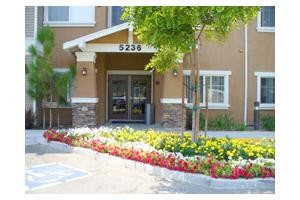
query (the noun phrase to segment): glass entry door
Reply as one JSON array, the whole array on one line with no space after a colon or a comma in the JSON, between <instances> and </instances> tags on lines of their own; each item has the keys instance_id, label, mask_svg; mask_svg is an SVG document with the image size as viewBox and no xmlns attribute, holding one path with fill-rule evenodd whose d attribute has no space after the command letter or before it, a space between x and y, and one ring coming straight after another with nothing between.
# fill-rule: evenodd
<instances>
[{"instance_id":1,"label":"glass entry door","mask_svg":"<svg viewBox=\"0 0 300 200\"><path fill-rule=\"evenodd\" d=\"M151 102L151 75L108 75L108 116L110 120L117 120L140 121L144 120L145 108L145 104Z\"/></svg>"},{"instance_id":2,"label":"glass entry door","mask_svg":"<svg viewBox=\"0 0 300 200\"><path fill-rule=\"evenodd\" d=\"M150 86L151 81L151 77L146 75L141 75L139 76L131 76L131 107L130 111L131 116L130 120L144 120L145 109L145 105L146 103L150 103L151 99L150 100L151 92L151 84Z\"/></svg>"}]
</instances>

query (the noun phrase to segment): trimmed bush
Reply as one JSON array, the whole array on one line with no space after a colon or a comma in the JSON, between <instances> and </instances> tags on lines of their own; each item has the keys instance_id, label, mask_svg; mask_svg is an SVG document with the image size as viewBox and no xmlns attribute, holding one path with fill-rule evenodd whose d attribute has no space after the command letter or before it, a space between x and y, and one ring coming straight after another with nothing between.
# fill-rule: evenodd
<instances>
[{"instance_id":1,"label":"trimmed bush","mask_svg":"<svg viewBox=\"0 0 300 200\"><path fill-rule=\"evenodd\" d=\"M275 118L274 116L266 115L264 117L263 115L261 119L262 127L265 129L269 131L275 131Z\"/></svg>"}]
</instances>

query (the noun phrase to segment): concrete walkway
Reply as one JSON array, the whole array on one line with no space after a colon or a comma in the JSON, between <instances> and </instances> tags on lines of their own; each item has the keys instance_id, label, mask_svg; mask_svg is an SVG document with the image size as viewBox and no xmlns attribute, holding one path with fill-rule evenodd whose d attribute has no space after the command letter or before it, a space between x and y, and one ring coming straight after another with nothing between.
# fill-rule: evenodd
<instances>
[{"instance_id":1,"label":"concrete walkway","mask_svg":"<svg viewBox=\"0 0 300 200\"><path fill-rule=\"evenodd\" d=\"M228 136L232 138L274 138L275 136L275 132L263 131L208 131L208 136L211 137L224 137ZM128 126L136 130L147 130L152 129L156 131L175 131L180 132L180 130L164 128L157 124L153 125L145 125L141 123L112 123L114 124L108 123L110 124L106 124L103 126L115 128L118 127L123 127ZM42 138L42 136L43 130L27 130L25 131L26 141L31 142L35 137ZM201 131L201 135L204 135L203 131L202 133ZM187 131L190 132L192 131Z\"/></svg>"},{"instance_id":2,"label":"concrete walkway","mask_svg":"<svg viewBox=\"0 0 300 200\"><path fill-rule=\"evenodd\" d=\"M86 194L90 193L115 194L134 194L165 193L176 194L180 193L187 194L208 194L215 193L219 194L234 193L274 193L274 190L229 190L211 189L177 181L166 180L144 172L133 170L115 165L109 165L105 162L95 159L94 157L83 154L71 152L67 152L55 149L47 145L39 144L27 145L25 149L25 164L27 169L39 165L50 163L57 163L66 165L86 171L92 174L88 176L70 181L60 183L35 190L27 191L26 193L54 194L69 193L77 193Z\"/></svg>"}]
</instances>

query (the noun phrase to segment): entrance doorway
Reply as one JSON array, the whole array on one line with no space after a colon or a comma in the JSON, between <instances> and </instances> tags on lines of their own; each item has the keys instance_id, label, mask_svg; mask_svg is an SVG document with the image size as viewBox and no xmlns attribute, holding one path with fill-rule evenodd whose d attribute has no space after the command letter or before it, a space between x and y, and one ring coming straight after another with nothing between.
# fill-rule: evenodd
<instances>
[{"instance_id":1,"label":"entrance doorway","mask_svg":"<svg viewBox=\"0 0 300 200\"><path fill-rule=\"evenodd\" d=\"M145 109L145 104L151 102L151 75L108 75L108 116L109 120L116 121L144 121Z\"/></svg>"}]
</instances>

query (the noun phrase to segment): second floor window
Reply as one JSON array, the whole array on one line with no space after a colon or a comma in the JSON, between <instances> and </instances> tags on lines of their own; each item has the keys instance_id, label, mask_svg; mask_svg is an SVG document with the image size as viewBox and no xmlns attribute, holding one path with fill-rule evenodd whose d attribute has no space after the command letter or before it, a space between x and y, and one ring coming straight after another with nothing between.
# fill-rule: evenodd
<instances>
[{"instance_id":1,"label":"second floor window","mask_svg":"<svg viewBox=\"0 0 300 200\"><path fill-rule=\"evenodd\" d=\"M257 30L260 32L274 32L275 30L275 7L273 6L262 6L259 14L257 18Z\"/></svg>"},{"instance_id":2,"label":"second floor window","mask_svg":"<svg viewBox=\"0 0 300 200\"><path fill-rule=\"evenodd\" d=\"M124 11L124 8L120 6L112 6L110 12L111 10L110 15L110 27L118 25L122 23L124 23L124 21L120 19Z\"/></svg>"},{"instance_id":3,"label":"second floor window","mask_svg":"<svg viewBox=\"0 0 300 200\"><path fill-rule=\"evenodd\" d=\"M69 7L67 6L51 6L50 8L49 6L48 13L48 21L69 21Z\"/></svg>"},{"instance_id":4,"label":"second floor window","mask_svg":"<svg viewBox=\"0 0 300 200\"><path fill-rule=\"evenodd\" d=\"M45 25L54 26L94 26L95 24L95 7L91 6L48 6L50 7L45 7L44 18L44 23Z\"/></svg>"},{"instance_id":5,"label":"second floor window","mask_svg":"<svg viewBox=\"0 0 300 200\"><path fill-rule=\"evenodd\" d=\"M273 6L265 6L261 8L261 27L275 27L275 7Z\"/></svg>"}]
</instances>

